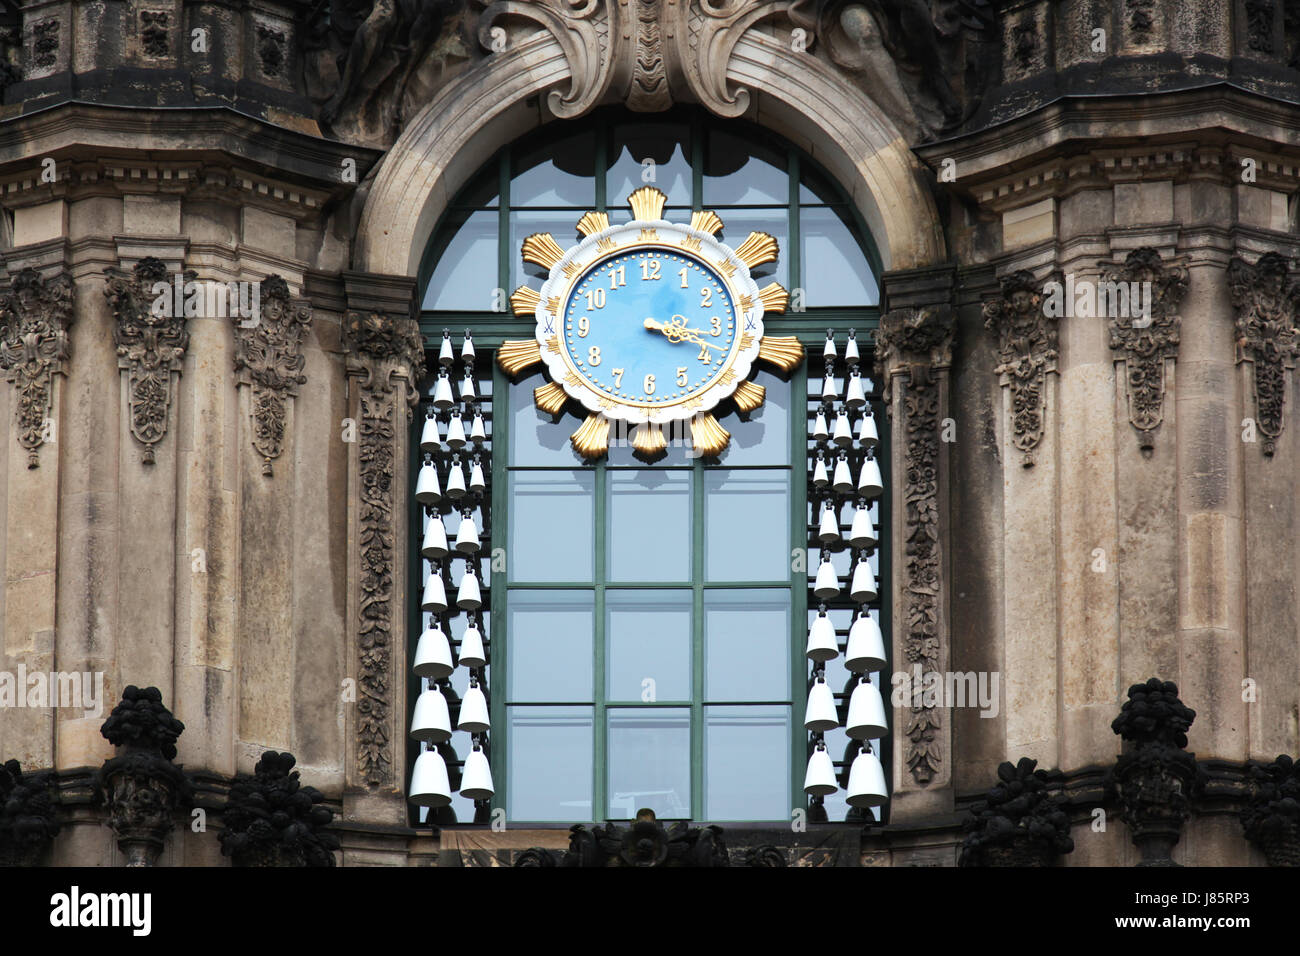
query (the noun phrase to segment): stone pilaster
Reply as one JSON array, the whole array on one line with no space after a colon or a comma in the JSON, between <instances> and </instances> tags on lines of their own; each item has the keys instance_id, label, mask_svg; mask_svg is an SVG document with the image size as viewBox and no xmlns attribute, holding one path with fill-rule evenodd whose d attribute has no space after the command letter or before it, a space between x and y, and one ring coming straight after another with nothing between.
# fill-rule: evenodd
<instances>
[{"instance_id":1,"label":"stone pilaster","mask_svg":"<svg viewBox=\"0 0 1300 956\"><path fill-rule=\"evenodd\" d=\"M893 540L893 617L892 652L895 671L944 674L949 668L950 640L948 621L948 444L940 439L949 411L949 376L954 328L951 268L897 274L886 279L890 310L884 313L876 340L877 371L891 419L893 458L892 506L897 530ZM891 819L895 821L952 811L952 702L927 696L915 687L908 704L893 708L894 748Z\"/></svg>"},{"instance_id":2,"label":"stone pilaster","mask_svg":"<svg viewBox=\"0 0 1300 956\"><path fill-rule=\"evenodd\" d=\"M405 823L405 718L407 586L406 561L408 515L409 425L424 367L424 349L416 320L409 318L410 280L394 277L394 284L385 286L382 277L347 277L349 307L366 302L372 309L351 308L343 318L343 339L349 374L356 387L348 405L356 450L349 467L349 609L355 652L348 671L354 682L354 701L346 701L348 755L345 765L345 817L373 822ZM402 285L406 291L407 312L382 312L372 306L400 301Z\"/></svg>"}]
</instances>

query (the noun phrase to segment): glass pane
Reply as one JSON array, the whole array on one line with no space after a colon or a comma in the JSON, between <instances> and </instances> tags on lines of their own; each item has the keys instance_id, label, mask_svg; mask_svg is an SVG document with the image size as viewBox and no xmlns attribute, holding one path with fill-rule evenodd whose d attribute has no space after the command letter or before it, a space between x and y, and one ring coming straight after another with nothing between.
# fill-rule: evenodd
<instances>
[{"instance_id":1,"label":"glass pane","mask_svg":"<svg viewBox=\"0 0 1300 956\"><path fill-rule=\"evenodd\" d=\"M507 564L509 579L516 581L591 581L593 574L594 474L589 471L558 471L554 472L511 472L509 490L512 507L509 519L509 541Z\"/></svg>"},{"instance_id":2,"label":"glass pane","mask_svg":"<svg viewBox=\"0 0 1300 956\"><path fill-rule=\"evenodd\" d=\"M517 466L550 466L561 465L572 466L582 462L573 450L569 439L572 432L581 423L574 417L562 417L557 423L552 416L537 410L534 400L534 389L547 383L546 376L538 372L509 387L510 417L510 464Z\"/></svg>"},{"instance_id":3,"label":"glass pane","mask_svg":"<svg viewBox=\"0 0 1300 956\"><path fill-rule=\"evenodd\" d=\"M791 385L770 372L760 370L751 380L767 389L764 404L747 416L748 420L743 420L738 416L728 417L725 427L731 432L731 442L721 458L721 463L731 465L788 465L790 461L790 418L789 414Z\"/></svg>"},{"instance_id":4,"label":"glass pane","mask_svg":"<svg viewBox=\"0 0 1300 956\"><path fill-rule=\"evenodd\" d=\"M523 210L511 212L509 217L510 225L509 249L511 268L507 292L511 292L523 284L529 284L535 289L540 287L540 279L547 273L535 264L525 264L522 259L521 248L524 239L535 233L551 233L562 250L566 250L580 239L575 226L581 215L581 211L565 212Z\"/></svg>"},{"instance_id":5,"label":"glass pane","mask_svg":"<svg viewBox=\"0 0 1300 956\"><path fill-rule=\"evenodd\" d=\"M618 701L647 701L690 700L692 691L691 677L692 635L691 618L692 596L690 591L651 590L625 591L606 591L607 678L606 699Z\"/></svg>"},{"instance_id":6,"label":"glass pane","mask_svg":"<svg viewBox=\"0 0 1300 956\"><path fill-rule=\"evenodd\" d=\"M509 819L533 822L563 822L592 820L593 742L593 710L589 707L521 707L508 707L507 812Z\"/></svg>"},{"instance_id":7,"label":"glass pane","mask_svg":"<svg viewBox=\"0 0 1300 956\"><path fill-rule=\"evenodd\" d=\"M510 192L510 206L577 206L585 210L594 206L595 194L595 138L593 133L583 133L516 157Z\"/></svg>"},{"instance_id":8,"label":"glass pane","mask_svg":"<svg viewBox=\"0 0 1300 956\"><path fill-rule=\"evenodd\" d=\"M650 808L662 819L690 819L690 717L688 708L629 708L608 710L608 817L615 819L632 819L640 809Z\"/></svg>"},{"instance_id":9,"label":"glass pane","mask_svg":"<svg viewBox=\"0 0 1300 956\"><path fill-rule=\"evenodd\" d=\"M787 581L790 575L789 556L790 513L788 472L767 470L736 470L716 469L705 472L705 544L707 581Z\"/></svg>"},{"instance_id":10,"label":"glass pane","mask_svg":"<svg viewBox=\"0 0 1300 956\"><path fill-rule=\"evenodd\" d=\"M865 306L878 304L879 298L876 280L850 228L834 208L806 208L801 210L801 243L802 285L805 291L805 306Z\"/></svg>"},{"instance_id":11,"label":"glass pane","mask_svg":"<svg viewBox=\"0 0 1300 956\"><path fill-rule=\"evenodd\" d=\"M497 212L478 211L471 213L451 213L439 232L446 237L446 245L433 251L437 263L426 291L422 308L428 310L456 310L487 311L491 309L493 290L498 286L497 247Z\"/></svg>"},{"instance_id":12,"label":"glass pane","mask_svg":"<svg viewBox=\"0 0 1300 956\"><path fill-rule=\"evenodd\" d=\"M608 580L613 581L661 582L689 580L691 572L690 495L690 472L681 471L642 470L640 471L608 471Z\"/></svg>"},{"instance_id":13,"label":"glass pane","mask_svg":"<svg viewBox=\"0 0 1300 956\"><path fill-rule=\"evenodd\" d=\"M805 158L800 163L799 203L814 205L844 202L844 198L837 186L830 179L814 168L812 163Z\"/></svg>"},{"instance_id":14,"label":"glass pane","mask_svg":"<svg viewBox=\"0 0 1300 956\"><path fill-rule=\"evenodd\" d=\"M752 231L765 232L775 237L779 247L779 256L776 264L768 263L753 270L752 274L762 287L775 280L789 289L788 272L789 247L788 212L784 209L747 209L731 208L718 211L724 225L719 239L733 249L741 245Z\"/></svg>"},{"instance_id":15,"label":"glass pane","mask_svg":"<svg viewBox=\"0 0 1300 956\"><path fill-rule=\"evenodd\" d=\"M475 811L474 801L457 793L453 793L451 807L458 823L470 823L474 821ZM457 760L463 762L473 748L472 735L467 732L459 731L454 731L452 737L449 742L456 755ZM463 768L456 768L449 765L449 782L456 786L456 774ZM445 751L441 751L445 761L449 759Z\"/></svg>"},{"instance_id":16,"label":"glass pane","mask_svg":"<svg viewBox=\"0 0 1300 956\"><path fill-rule=\"evenodd\" d=\"M583 702L592 700L593 675L594 593L589 591L533 591L511 590L508 595L508 700Z\"/></svg>"},{"instance_id":17,"label":"glass pane","mask_svg":"<svg viewBox=\"0 0 1300 956\"><path fill-rule=\"evenodd\" d=\"M729 820L769 821L788 819L790 810L790 706L747 707L705 707L705 760L705 819L710 821Z\"/></svg>"},{"instance_id":18,"label":"glass pane","mask_svg":"<svg viewBox=\"0 0 1300 956\"><path fill-rule=\"evenodd\" d=\"M789 176L786 167L786 157L781 153L728 133L711 131L708 136L703 185L703 204L706 209L721 205L762 204L788 204Z\"/></svg>"},{"instance_id":19,"label":"glass pane","mask_svg":"<svg viewBox=\"0 0 1300 956\"><path fill-rule=\"evenodd\" d=\"M785 701L790 699L791 594L788 590L709 590L704 591L705 691L707 701Z\"/></svg>"},{"instance_id":20,"label":"glass pane","mask_svg":"<svg viewBox=\"0 0 1300 956\"><path fill-rule=\"evenodd\" d=\"M690 206L693 200L688 127L682 124L637 123L618 127L615 132L611 156L613 160L607 177L607 204L612 209L624 206L631 192L645 185L654 186L666 194L670 205Z\"/></svg>"}]
</instances>

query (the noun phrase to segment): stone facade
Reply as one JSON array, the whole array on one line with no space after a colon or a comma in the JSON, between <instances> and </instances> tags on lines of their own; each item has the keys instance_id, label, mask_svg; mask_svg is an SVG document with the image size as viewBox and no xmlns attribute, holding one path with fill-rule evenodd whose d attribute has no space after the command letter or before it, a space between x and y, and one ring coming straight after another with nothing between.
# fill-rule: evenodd
<instances>
[{"instance_id":1,"label":"stone facade","mask_svg":"<svg viewBox=\"0 0 1300 956\"><path fill-rule=\"evenodd\" d=\"M1159 676L1198 714L1186 745L1207 772L1172 858L1187 865L1265 863L1235 819L1249 793L1247 762L1300 752L1300 633L1295 364L1300 244L1300 17L1217 0L1112 4L1034 0L998 5L623 0L320 5L274 0L241 9L200 3L61 0L12 12L0 42L0 204L3 208L0 489L0 671L104 673L103 713L44 707L0 709L0 758L57 774L62 820L48 863L122 865L92 773L116 753L99 728L126 685L153 686L187 729L176 744L198 807L219 810L236 774L251 774L266 750L286 751L334 811L342 865L430 865L473 838L411 827L405 798L408 563L409 404L424 368L413 298L424 246L451 198L497 149L532 129L614 103L650 116L677 102L756 122L804 148L836 178L874 235L885 269L876 359L892 415L893 660L943 671L998 671L1005 697L995 718L941 704L895 708L890 824L853 835L862 865L955 865L963 815L1007 760L1049 769L1074 835L1065 865L1133 865L1140 856L1121 823L1092 833L1091 808L1117 805L1105 779L1121 748L1112 726L1129 685ZM200 304L158 317L153 283L176 275L207 288L256 283L267 324L253 328ZM1043 290L1053 281L1063 289L1150 288L1147 312L1112 315L1069 295L1054 315ZM216 832L193 833L180 814L157 865L225 865ZM561 845L552 834L522 834L504 850Z\"/></svg>"}]
</instances>

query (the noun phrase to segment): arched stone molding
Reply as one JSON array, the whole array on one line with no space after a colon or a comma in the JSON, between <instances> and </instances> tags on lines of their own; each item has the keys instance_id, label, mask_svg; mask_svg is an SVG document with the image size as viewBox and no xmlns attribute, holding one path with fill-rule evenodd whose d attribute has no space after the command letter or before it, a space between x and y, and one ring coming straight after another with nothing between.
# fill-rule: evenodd
<instances>
[{"instance_id":1,"label":"arched stone molding","mask_svg":"<svg viewBox=\"0 0 1300 956\"><path fill-rule=\"evenodd\" d=\"M611 102L623 95L596 97L580 91L567 50L550 32L542 31L512 43L506 52L493 54L451 81L408 126L378 168L361 216L354 253L354 267L362 272L415 276L431 232L452 197L493 152L544 122L544 110L526 105L534 96L563 91L562 101ZM944 237L925 171L887 115L847 79L821 60L792 50L772 36L751 30L734 42L724 77L738 106L750 106L745 115L800 145L831 172L850 196L876 240L885 270L912 269L945 261ZM709 105L709 97L690 96Z\"/></svg>"}]
</instances>

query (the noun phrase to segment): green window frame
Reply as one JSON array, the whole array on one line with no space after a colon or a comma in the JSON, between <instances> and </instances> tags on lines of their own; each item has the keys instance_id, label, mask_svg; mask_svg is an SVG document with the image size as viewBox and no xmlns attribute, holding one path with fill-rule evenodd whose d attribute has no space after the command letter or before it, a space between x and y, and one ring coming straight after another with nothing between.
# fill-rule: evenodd
<instances>
[{"instance_id":1,"label":"green window frame","mask_svg":"<svg viewBox=\"0 0 1300 956\"><path fill-rule=\"evenodd\" d=\"M446 211L430 242L418 278L423 301L436 265L439 237L474 213L495 217L497 299L484 302L504 310L421 310L420 323L432 369L444 329L470 332L479 351L481 376L492 381L483 398L493 451L490 495L492 546L499 549L509 540L509 474L517 470L542 470L509 462L510 379L493 363L486 367L492 351L505 339L529 337L532 327L506 312L505 297L523 278L511 272L519 253L510 216L526 208L530 214L551 213L575 221L587 209L622 211L624 197L607 195L607 174L619 129L640 122L683 124L690 132L691 209L715 208L726 221L728 204L709 202L705 192L705 140L712 129L779 152L786 160L786 202L748 205L744 208L784 217L788 233L780 254L789 273L781 281L793 292L804 288L801 224L808 212L832 209L850 225L875 279L880 273L880 260L864 222L831 179L797 148L742 120L723 124L694 110L676 110L649 121L613 108L581 122L555 124L502 150ZM789 453L783 465L708 465L698 459L676 469L690 474L692 575L689 583L618 582L618 589L678 589L691 591L691 701L617 704L603 700L605 595L614 587L606 578L606 500L611 473L665 467L610 465L606 459L588 467L594 476L596 570L591 581L527 583L503 575L486 584L481 626L491 645L488 684L492 722L490 753L495 786L491 808L507 807L509 785L506 707L511 642L504 626L509 590L590 590L594 596L595 632L592 700L582 704L594 708L594 755L607 754L605 715L619 707L689 707L691 714L691 817L703 820L703 708L712 704L703 695L703 602L707 591L751 587L786 590L790 597L790 691L787 699L770 703L790 708L790 809L809 806L801 785L810 743L802 721L810 663L802 653L809 623L818 603L811 593L811 578L791 560L789 580L720 583L704 581L704 474L710 470L783 469L789 476L790 525L787 549L809 548L817 523L806 477L811 469L810 418L816 411L808 392L821 384L821 350L827 329L835 329L840 340L851 328L858 336L864 380L870 377L872 338L880 317L877 304L858 306L805 306L803 310L765 319L767 334L796 335L808 350L808 359L789 376ZM595 148L592 203L567 206L511 206L511 189L517 158L558 138L590 129ZM879 500L878 580L881 595L889 595L888 540L889 494ZM592 811L604 810L606 770L602 759L593 759ZM888 462L888 428L881 427L881 446L876 457L884 470ZM419 635L423 619L415 600L408 634ZM411 581L423 580L418 550L412 547ZM889 601L876 603L882 628L889 634ZM420 540L421 508L413 508L412 541ZM495 199L490 205L472 203L472 196L491 193L495 176ZM890 743L886 736L876 751L888 767ZM687 218L686 208L669 206L668 218ZM847 762L832 752L837 772L847 775ZM412 677L409 696L412 701L423 683ZM877 396L872 396L878 422L884 422ZM602 811L569 822L607 818ZM413 427L413 448L421 424L419 415ZM550 470L582 470L577 463ZM412 455L412 476L419 465L419 455ZM474 821L488 822L481 809ZM410 744L411 761L420 745Z\"/></svg>"}]
</instances>

